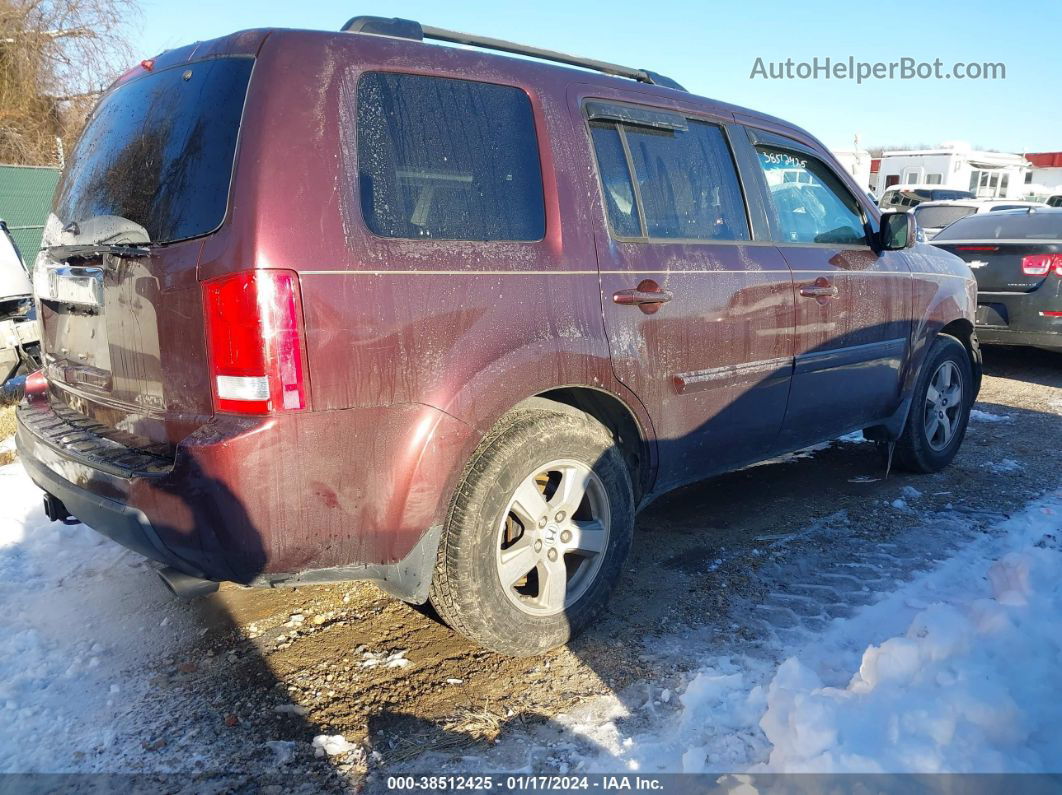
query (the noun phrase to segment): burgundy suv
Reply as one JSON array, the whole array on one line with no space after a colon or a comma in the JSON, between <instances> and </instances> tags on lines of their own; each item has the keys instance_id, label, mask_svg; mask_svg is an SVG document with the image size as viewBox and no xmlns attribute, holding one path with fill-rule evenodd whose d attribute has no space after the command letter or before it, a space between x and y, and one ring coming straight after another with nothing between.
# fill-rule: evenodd
<instances>
[{"instance_id":1,"label":"burgundy suv","mask_svg":"<svg viewBox=\"0 0 1062 795\"><path fill-rule=\"evenodd\" d=\"M960 445L981 373L974 329L975 281L960 258L916 241L908 214L880 213L817 139L780 119L695 96L658 74L394 20L362 17L338 32L253 30L167 52L130 70L101 98L59 187L34 273L45 361L18 412L20 453L53 518L75 517L160 564L175 591L209 590L220 580L270 586L368 579L406 602L431 603L449 625L491 649L532 655L564 643L600 611L628 553L636 510L666 490L860 428L906 468L931 472L948 464ZM424 38L479 45L479 51L427 44ZM489 54L483 48L537 56L535 61Z\"/></svg>"}]
</instances>

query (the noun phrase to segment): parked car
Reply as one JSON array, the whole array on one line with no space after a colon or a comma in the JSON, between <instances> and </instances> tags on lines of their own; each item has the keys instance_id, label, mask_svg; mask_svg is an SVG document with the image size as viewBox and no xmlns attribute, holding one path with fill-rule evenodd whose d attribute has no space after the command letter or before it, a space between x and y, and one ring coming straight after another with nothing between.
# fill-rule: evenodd
<instances>
[{"instance_id":1,"label":"parked car","mask_svg":"<svg viewBox=\"0 0 1062 795\"><path fill-rule=\"evenodd\" d=\"M963 258L973 271L978 283L977 334L982 342L1032 346L1062 351L1062 208L1046 208L972 215L948 226L933 241L934 246Z\"/></svg>"},{"instance_id":2,"label":"parked car","mask_svg":"<svg viewBox=\"0 0 1062 795\"><path fill-rule=\"evenodd\" d=\"M0 219L0 402L15 391L7 388L7 382L21 371L31 371L40 367L36 316L32 299L32 288L29 276L20 252L5 222Z\"/></svg>"},{"instance_id":3,"label":"parked car","mask_svg":"<svg viewBox=\"0 0 1062 795\"><path fill-rule=\"evenodd\" d=\"M620 574L639 507L675 487L858 429L894 450L897 464L926 473L948 465L961 443L981 372L973 326L975 283L963 260L916 241L908 213L880 213L816 137L775 118L692 95L659 74L394 20L360 17L338 32L258 30L169 51L131 70L105 93L77 144L59 188L35 274L44 333L45 366L18 412L20 453L53 518L73 516L159 563L170 586L184 593L207 591L221 580L268 586L369 579L408 603L430 602L451 628L500 653L534 654L562 644L595 618ZM479 46L478 50L431 45L424 38ZM539 60L485 54L484 47L533 56Z\"/></svg>"},{"instance_id":4,"label":"parked car","mask_svg":"<svg viewBox=\"0 0 1062 795\"><path fill-rule=\"evenodd\" d=\"M1004 200L968 199L966 200L955 200L924 202L915 206L912 211L919 225L928 239L933 239L940 230L961 218L978 213L1008 210L1019 210L1048 206L1042 202L1022 200Z\"/></svg>"},{"instance_id":5,"label":"parked car","mask_svg":"<svg viewBox=\"0 0 1062 795\"><path fill-rule=\"evenodd\" d=\"M1048 206L1055 207L1062 207L1062 194L1056 194L1048 198L1046 202Z\"/></svg>"},{"instance_id":6,"label":"parked car","mask_svg":"<svg viewBox=\"0 0 1062 795\"><path fill-rule=\"evenodd\" d=\"M924 202L975 198L973 192L926 184L927 185L905 185L895 186L886 190L879 201L879 208L883 210L908 210Z\"/></svg>"}]
</instances>

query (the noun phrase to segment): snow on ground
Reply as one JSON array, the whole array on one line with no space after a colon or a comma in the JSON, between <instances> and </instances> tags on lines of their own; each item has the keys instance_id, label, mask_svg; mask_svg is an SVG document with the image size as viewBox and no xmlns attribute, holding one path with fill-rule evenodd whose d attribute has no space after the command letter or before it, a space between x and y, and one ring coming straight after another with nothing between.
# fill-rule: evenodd
<instances>
[{"instance_id":1,"label":"snow on ground","mask_svg":"<svg viewBox=\"0 0 1062 795\"><path fill-rule=\"evenodd\" d=\"M118 729L137 722L136 710L150 686L148 664L198 632L143 559L83 526L49 522L43 515L40 492L29 480L20 462L0 467L0 679L0 772L123 771L122 758L133 749L121 748Z\"/></svg>"},{"instance_id":2,"label":"snow on ground","mask_svg":"<svg viewBox=\"0 0 1062 795\"><path fill-rule=\"evenodd\" d=\"M1062 772L1062 699L1058 699L1062 665L1062 490L1056 490L967 544L955 554L848 617L837 618L809 644L782 650L780 666L738 653L706 660L678 695L657 687L638 707L651 717L632 731L632 701L605 700L557 720L569 734L585 739L594 750L582 753L572 769L605 772L621 767L648 772Z\"/></svg>"}]
</instances>

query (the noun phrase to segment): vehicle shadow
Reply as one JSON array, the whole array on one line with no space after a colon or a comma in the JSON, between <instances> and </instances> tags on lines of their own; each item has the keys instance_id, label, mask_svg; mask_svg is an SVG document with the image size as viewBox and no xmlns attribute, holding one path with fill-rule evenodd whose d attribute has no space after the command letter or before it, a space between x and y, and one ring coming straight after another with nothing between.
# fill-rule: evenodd
<instances>
[{"instance_id":1,"label":"vehicle shadow","mask_svg":"<svg viewBox=\"0 0 1062 795\"><path fill-rule=\"evenodd\" d=\"M1037 348L988 345L982 345L985 372L989 375L1045 386L1062 387L1062 351L1051 351Z\"/></svg>"}]
</instances>

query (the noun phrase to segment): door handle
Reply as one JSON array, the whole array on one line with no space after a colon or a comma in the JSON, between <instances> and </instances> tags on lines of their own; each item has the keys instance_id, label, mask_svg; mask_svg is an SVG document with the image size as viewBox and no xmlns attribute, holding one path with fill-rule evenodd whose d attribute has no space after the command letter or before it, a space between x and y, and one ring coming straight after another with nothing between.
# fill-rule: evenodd
<instances>
[{"instance_id":1,"label":"door handle","mask_svg":"<svg viewBox=\"0 0 1062 795\"><path fill-rule=\"evenodd\" d=\"M654 280L646 279L639 283L638 288L620 290L614 293L613 298L615 304L639 306L643 311L648 313L655 312L659 305L670 301L673 296L671 291L661 289Z\"/></svg>"},{"instance_id":2,"label":"door handle","mask_svg":"<svg viewBox=\"0 0 1062 795\"><path fill-rule=\"evenodd\" d=\"M800 286L800 296L821 299L829 299L837 296L839 292L838 288L830 283L830 281L824 277L818 277L813 284Z\"/></svg>"}]
</instances>

